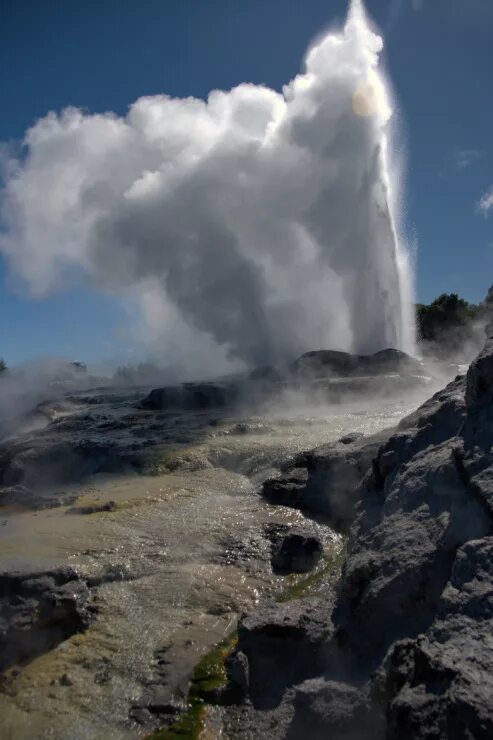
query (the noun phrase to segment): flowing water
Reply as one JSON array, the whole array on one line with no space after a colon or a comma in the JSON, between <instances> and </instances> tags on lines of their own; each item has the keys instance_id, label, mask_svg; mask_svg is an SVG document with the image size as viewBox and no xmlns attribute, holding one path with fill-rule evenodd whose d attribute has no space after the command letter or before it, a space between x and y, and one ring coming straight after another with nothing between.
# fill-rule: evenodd
<instances>
[{"instance_id":1,"label":"flowing water","mask_svg":"<svg viewBox=\"0 0 493 740\"><path fill-rule=\"evenodd\" d=\"M214 418L196 442L173 452L173 472L154 471L155 475L95 475L84 482L63 488L71 504L41 510L3 509L0 520L0 570L22 567L35 570L67 563L99 585L96 589L99 616L85 634L77 634L27 665L6 672L0 695L2 738L133 738L147 732L128 715L150 687L155 690L156 672L166 673L165 692L186 696L188 675L199 657L230 630L240 612L255 605L261 596L281 590L287 578L273 575L269 565L270 544L262 527L268 523L308 526L320 536L327 550L340 546L340 537L322 522L307 520L299 511L267 504L256 492L259 482L272 472L272 465L296 453L355 431L372 433L394 424L419 403L417 397L408 401L388 399L369 410L367 402L350 406L267 412L252 417ZM77 512L81 507L113 501L113 510L85 515ZM79 403L74 418L93 413L94 408ZM181 414L182 425L195 426L197 414Z\"/></svg>"}]
</instances>

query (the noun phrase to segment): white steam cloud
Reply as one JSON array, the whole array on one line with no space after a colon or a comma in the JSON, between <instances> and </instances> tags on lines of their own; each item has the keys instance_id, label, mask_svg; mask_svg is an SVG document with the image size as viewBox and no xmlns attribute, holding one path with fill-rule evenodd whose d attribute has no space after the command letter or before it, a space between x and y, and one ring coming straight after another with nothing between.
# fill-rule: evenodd
<instances>
[{"instance_id":1,"label":"white steam cloud","mask_svg":"<svg viewBox=\"0 0 493 740\"><path fill-rule=\"evenodd\" d=\"M391 346L412 351L411 288L406 250L400 245L396 229L397 177L390 167L392 102L378 62L383 40L368 26L360 0L353 0L344 30L325 34L307 53L305 71L278 92L263 86L242 84L228 92L214 90L206 100L157 96L137 99L124 119L112 114L90 115L72 107L41 119L25 135L26 157L10 163L2 198L4 232L0 237L0 248L37 296L63 285L73 268L83 271L101 290L138 296L147 331L171 362L204 362L209 368L212 355L224 364L229 358L247 365L279 361L309 349L334 348L365 353Z\"/></svg>"},{"instance_id":2,"label":"white steam cloud","mask_svg":"<svg viewBox=\"0 0 493 740\"><path fill-rule=\"evenodd\" d=\"M490 213L493 209L493 184L483 195L478 202L476 206L477 211L485 216L489 216Z\"/></svg>"}]
</instances>

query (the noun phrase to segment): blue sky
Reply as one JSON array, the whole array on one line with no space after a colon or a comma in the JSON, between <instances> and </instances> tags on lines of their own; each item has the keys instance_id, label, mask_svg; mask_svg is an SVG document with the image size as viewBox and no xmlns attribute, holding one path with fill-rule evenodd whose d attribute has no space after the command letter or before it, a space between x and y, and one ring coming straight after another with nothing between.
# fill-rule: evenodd
<instances>
[{"instance_id":1,"label":"blue sky","mask_svg":"<svg viewBox=\"0 0 493 740\"><path fill-rule=\"evenodd\" d=\"M172 95L205 97L211 88L227 89L244 80L279 88L299 71L304 52L312 39L346 12L346 0L86 0L0 0L0 89L3 103L0 121L0 141L20 141L26 128L49 111L75 104L92 112L110 110L122 115L138 96L165 92ZM480 301L493 281L493 208L489 216L477 212L476 204L493 183L493 99L491 81L493 66L493 3L489 0L367 0L367 8L385 34L387 64L402 112L407 152L406 225L417 246L417 294L420 301L428 301L440 293L456 291L471 301ZM28 297L10 277L4 264L0 264L0 352L11 364L42 354L59 354L90 361L106 357L124 359L125 341L121 329L127 314L115 300L100 295L82 285L39 302Z\"/></svg>"}]
</instances>

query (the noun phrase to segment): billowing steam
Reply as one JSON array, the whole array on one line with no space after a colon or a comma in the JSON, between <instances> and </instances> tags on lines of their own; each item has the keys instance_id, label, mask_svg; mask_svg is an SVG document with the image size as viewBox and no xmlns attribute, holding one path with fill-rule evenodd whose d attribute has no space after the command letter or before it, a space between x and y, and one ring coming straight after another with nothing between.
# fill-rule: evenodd
<instances>
[{"instance_id":1,"label":"billowing steam","mask_svg":"<svg viewBox=\"0 0 493 740\"><path fill-rule=\"evenodd\" d=\"M4 235L0 236L0 248L37 296L59 286L75 268L82 269L100 289L138 297L148 332L172 362L185 361L190 352L207 365L210 354L254 364L283 360L309 349L328 347L365 353L391 346L412 351L413 339L407 257L395 231L396 179L389 162L392 107L388 87L378 65L382 42L367 23L360 0L353 0L343 32L329 32L308 51L305 71L278 92L262 86L242 84L228 92L212 91L207 100L158 96L137 99L124 119L112 114L88 115L73 107L41 119L26 133L26 157L10 163L3 196Z\"/></svg>"}]
</instances>

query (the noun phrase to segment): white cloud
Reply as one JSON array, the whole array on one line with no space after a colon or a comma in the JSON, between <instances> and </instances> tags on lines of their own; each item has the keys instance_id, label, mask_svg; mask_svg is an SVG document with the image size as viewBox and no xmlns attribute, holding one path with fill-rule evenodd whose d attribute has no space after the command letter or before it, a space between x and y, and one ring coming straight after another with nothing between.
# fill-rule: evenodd
<instances>
[{"instance_id":1,"label":"white cloud","mask_svg":"<svg viewBox=\"0 0 493 740\"><path fill-rule=\"evenodd\" d=\"M394 210L398 195L390 163L389 129L393 106L377 62L383 41L366 25L361 2L354 0L344 32L326 34L306 55L306 70L278 92L260 85L242 84L227 92L213 90L206 101L193 98L177 99L162 95L137 99L126 116L87 114L73 107L41 119L25 135L26 157L10 166L2 202L4 233L0 235L0 249L37 296L58 288L72 270L83 270L98 288L137 298L143 333L165 355L210 367L231 357L249 363L276 361L309 349L328 347L367 352L391 345L410 349L411 336L406 317L406 255L397 242Z\"/></svg>"},{"instance_id":2,"label":"white cloud","mask_svg":"<svg viewBox=\"0 0 493 740\"><path fill-rule=\"evenodd\" d=\"M458 151L454 155L454 163L457 169L465 169L469 167L480 159L482 155L480 151L473 149L466 149Z\"/></svg>"},{"instance_id":3,"label":"white cloud","mask_svg":"<svg viewBox=\"0 0 493 740\"><path fill-rule=\"evenodd\" d=\"M476 205L477 212L482 214L486 217L489 216L490 211L493 209L493 184L483 195L480 199Z\"/></svg>"}]
</instances>

